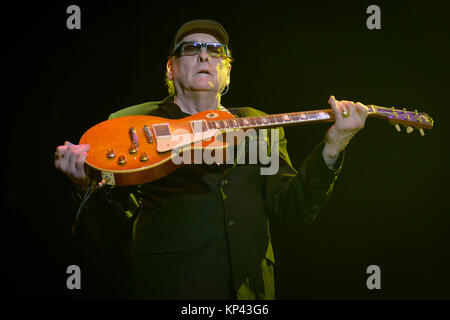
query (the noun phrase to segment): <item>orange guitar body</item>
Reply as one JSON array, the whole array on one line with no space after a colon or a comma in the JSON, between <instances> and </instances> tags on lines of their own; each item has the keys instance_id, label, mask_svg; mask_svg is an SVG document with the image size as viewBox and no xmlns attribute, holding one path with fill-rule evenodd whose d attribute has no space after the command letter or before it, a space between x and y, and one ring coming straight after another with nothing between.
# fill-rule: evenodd
<instances>
[{"instance_id":1,"label":"orange guitar body","mask_svg":"<svg viewBox=\"0 0 450 320\"><path fill-rule=\"evenodd\" d=\"M235 119L230 113L216 110L210 110L201 112L186 118L175 120L145 115L127 116L104 121L94 126L84 133L80 140L80 144L89 144L90 148L86 162L88 174L100 181L104 179L107 184L121 186L141 184L156 180L176 170L181 165L173 163L172 158L178 154L171 150L184 145L184 152L198 148L227 148L227 143L217 137L222 136L219 129L205 128L207 121L216 120ZM201 131L196 137L193 133L195 123Z\"/></svg>"}]
</instances>

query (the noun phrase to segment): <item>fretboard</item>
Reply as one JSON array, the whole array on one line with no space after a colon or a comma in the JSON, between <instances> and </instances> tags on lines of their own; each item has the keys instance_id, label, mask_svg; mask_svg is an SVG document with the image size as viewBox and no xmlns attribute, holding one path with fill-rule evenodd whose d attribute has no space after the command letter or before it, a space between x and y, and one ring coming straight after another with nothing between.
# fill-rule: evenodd
<instances>
[{"instance_id":1,"label":"fretboard","mask_svg":"<svg viewBox=\"0 0 450 320\"><path fill-rule=\"evenodd\" d=\"M262 116L244 117L232 119L220 120L211 120L207 121L209 129L251 128L269 128L274 127L295 125L307 123L329 122L334 121L334 114L332 109L324 109L320 110L308 111L300 112L296 112L277 114L266 115ZM375 107L370 105L371 106L367 106L369 110L369 115L375 113Z\"/></svg>"}]
</instances>

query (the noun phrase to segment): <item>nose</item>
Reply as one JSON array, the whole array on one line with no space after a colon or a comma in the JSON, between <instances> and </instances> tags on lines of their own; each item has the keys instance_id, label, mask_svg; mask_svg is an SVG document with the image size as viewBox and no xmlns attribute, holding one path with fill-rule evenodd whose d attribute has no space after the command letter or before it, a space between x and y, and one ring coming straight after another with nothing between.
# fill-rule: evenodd
<instances>
[{"instance_id":1,"label":"nose","mask_svg":"<svg viewBox=\"0 0 450 320\"><path fill-rule=\"evenodd\" d=\"M208 53L207 54L207 49L204 47L202 47L199 54L198 53L198 58L200 62L206 62L210 60L210 57Z\"/></svg>"}]
</instances>

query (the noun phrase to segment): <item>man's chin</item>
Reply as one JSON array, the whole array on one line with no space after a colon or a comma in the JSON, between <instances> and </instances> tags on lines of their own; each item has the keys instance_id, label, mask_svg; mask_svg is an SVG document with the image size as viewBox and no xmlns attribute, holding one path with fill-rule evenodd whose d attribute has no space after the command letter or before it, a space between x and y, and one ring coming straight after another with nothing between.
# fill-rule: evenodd
<instances>
[{"instance_id":1,"label":"man's chin","mask_svg":"<svg viewBox=\"0 0 450 320\"><path fill-rule=\"evenodd\" d=\"M207 91L209 92L214 91L218 91L212 82L205 82L203 83L197 83L197 84L193 89L193 91Z\"/></svg>"}]
</instances>

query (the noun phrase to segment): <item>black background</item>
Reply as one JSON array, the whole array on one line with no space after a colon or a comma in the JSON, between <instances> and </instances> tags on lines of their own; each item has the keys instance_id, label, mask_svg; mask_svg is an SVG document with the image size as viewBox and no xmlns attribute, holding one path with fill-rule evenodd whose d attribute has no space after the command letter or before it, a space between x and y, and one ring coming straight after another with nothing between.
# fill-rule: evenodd
<instances>
[{"instance_id":1,"label":"black background","mask_svg":"<svg viewBox=\"0 0 450 320\"><path fill-rule=\"evenodd\" d=\"M60 1L56 2L19 3L2 7L2 29L5 58L4 148L2 172L7 189L3 192L2 259L4 291L7 297L68 299L83 298L83 293L66 289L66 267L74 263L69 230L75 213L69 202L67 179L53 167L54 148L67 140L77 142L85 130L104 119L113 111L132 105L165 97L164 70L171 39L181 24L194 18L211 18L220 21L229 32L234 58L231 89L222 99L223 106L252 106L269 113L309 110L327 107L327 99L332 93L336 98L426 112L435 119L435 128L422 137L417 133L397 133L389 123L378 119L368 119L365 129L356 136L347 148L344 168L336 183L332 198L315 222L307 227L272 224L276 261L276 291L278 299L450 299L450 217L447 203L449 174L448 132L449 40L448 12L441 2L426 1L360 2L324 1L317 2L171 1L167 3L147 1L112 2L108 1ZM286 128L290 158L297 168L326 132L329 124ZM68 30L66 8L73 3L81 7L81 30ZM381 7L381 30L368 30L366 9L372 3ZM381 290L368 290L366 267L377 264L381 269Z\"/></svg>"}]
</instances>

